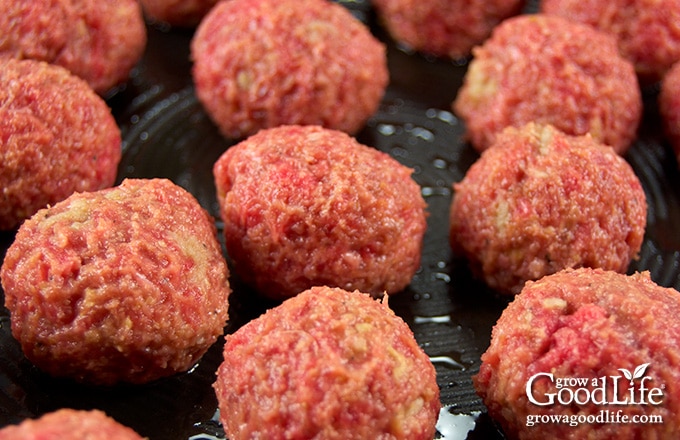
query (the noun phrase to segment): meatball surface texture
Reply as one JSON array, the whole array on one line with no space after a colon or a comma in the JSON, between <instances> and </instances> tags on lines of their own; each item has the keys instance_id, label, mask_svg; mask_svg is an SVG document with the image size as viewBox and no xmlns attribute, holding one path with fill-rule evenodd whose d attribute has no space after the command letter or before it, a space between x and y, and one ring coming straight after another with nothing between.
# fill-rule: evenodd
<instances>
[{"instance_id":1,"label":"meatball surface texture","mask_svg":"<svg viewBox=\"0 0 680 440\"><path fill-rule=\"evenodd\" d=\"M662 287L653 282L646 272L629 276L610 271L583 268L575 270L568 269L527 284L504 311L493 329L491 343L483 356L479 374L473 377L475 386L493 418L499 422L507 436L512 439L625 439L674 439L680 426L680 333L677 317L680 312L680 293L674 289ZM560 417L561 423L532 423L530 417ZM661 417L663 422L643 423L620 423L623 418L651 421L650 417ZM600 422L572 424L568 421L600 416ZM549 405L551 396L558 393L561 397Z\"/></svg>"},{"instance_id":2,"label":"meatball surface texture","mask_svg":"<svg viewBox=\"0 0 680 440\"><path fill-rule=\"evenodd\" d=\"M474 273L494 289L506 294L517 294L527 280L534 280L568 267L595 267L624 272L641 248L646 225L647 206L645 193L631 166L610 147L597 143L588 136L569 136L548 125L529 124L519 129L510 126L498 136L495 143L472 165L461 182L455 184L450 216L450 239L453 248L468 259Z\"/></svg>"},{"instance_id":3,"label":"meatball surface texture","mask_svg":"<svg viewBox=\"0 0 680 440\"><path fill-rule=\"evenodd\" d=\"M395 40L411 49L435 56L456 59L467 57L474 46L480 44L490 35L493 28L505 19L520 13L525 4L525 0L472 0L377 0L373 2L380 20Z\"/></svg>"},{"instance_id":4,"label":"meatball surface texture","mask_svg":"<svg viewBox=\"0 0 680 440\"><path fill-rule=\"evenodd\" d=\"M642 112L642 101L640 89L632 63L622 57L619 53L614 39L590 26L553 16L530 14L507 19L494 29L491 37L483 45L473 49L473 57L453 105L453 111L465 121L468 139L479 152L488 148L497 134L508 125L518 127L531 122L548 123L570 135L582 135L589 133L596 140L611 146L622 155L636 138Z\"/></svg>"},{"instance_id":5,"label":"meatball surface texture","mask_svg":"<svg viewBox=\"0 0 680 440\"><path fill-rule=\"evenodd\" d=\"M607 1L591 0L543 0L540 7L543 12L590 25L614 37L623 56L634 64L641 82L647 84L659 81L675 62L680 61L680 3L676 0L611 0Z\"/></svg>"},{"instance_id":6,"label":"meatball surface texture","mask_svg":"<svg viewBox=\"0 0 680 440\"><path fill-rule=\"evenodd\" d=\"M435 370L427 355L419 346L407 324L390 310L386 303L375 300L367 294L326 287L314 287L284 302L225 338L224 361L218 371L215 386L221 417L227 436L234 440L255 438L378 439L430 440L434 437L436 421L441 407Z\"/></svg>"},{"instance_id":7,"label":"meatball surface texture","mask_svg":"<svg viewBox=\"0 0 680 440\"><path fill-rule=\"evenodd\" d=\"M143 440L143 438L131 429L119 423L99 410L86 410L60 409L42 416L36 419L28 419L17 425L11 425L0 429L0 440L59 440L70 439L93 440Z\"/></svg>"},{"instance_id":8,"label":"meatball surface texture","mask_svg":"<svg viewBox=\"0 0 680 440\"><path fill-rule=\"evenodd\" d=\"M82 80L61 67L33 60L0 59L0 230L12 230L42 207L59 202L77 191L93 191L114 185L121 156L121 133L107 104Z\"/></svg>"},{"instance_id":9,"label":"meatball surface texture","mask_svg":"<svg viewBox=\"0 0 680 440\"><path fill-rule=\"evenodd\" d=\"M234 263L234 271L246 282L264 295L279 299L289 297L313 286L326 285L371 293L395 293L406 287L420 265L422 242L426 227L426 205L418 185L411 177L412 171L385 153L359 143L345 133L316 126L282 126L262 131L227 150L214 164L214 173L227 250Z\"/></svg>"},{"instance_id":10,"label":"meatball surface texture","mask_svg":"<svg viewBox=\"0 0 680 440\"><path fill-rule=\"evenodd\" d=\"M141 8L136 0L101 1L97 0L34 0L28 1L0 0L0 57L39 60L64 67L87 82L101 96L114 87L126 81L132 69L140 59L146 46L147 36Z\"/></svg>"},{"instance_id":11,"label":"meatball surface texture","mask_svg":"<svg viewBox=\"0 0 680 440\"><path fill-rule=\"evenodd\" d=\"M12 334L19 341L26 356L37 366L51 375L69 377L81 382L109 385L119 382L142 383L188 370L222 334L227 319L229 287L227 267L217 237L213 220L189 193L166 179L128 179L119 186L91 193L78 193L51 207L39 211L19 228L14 242L7 251L0 273L6 306L10 312Z\"/></svg>"},{"instance_id":12,"label":"meatball surface texture","mask_svg":"<svg viewBox=\"0 0 680 440\"><path fill-rule=\"evenodd\" d=\"M388 83L386 48L370 32L368 28L344 7L326 0L244 0L219 2L200 24L190 46L194 63L192 72L198 98L224 136L231 138L247 137L262 129L286 124L319 125L353 134L363 127L368 118L375 113Z\"/></svg>"}]
</instances>

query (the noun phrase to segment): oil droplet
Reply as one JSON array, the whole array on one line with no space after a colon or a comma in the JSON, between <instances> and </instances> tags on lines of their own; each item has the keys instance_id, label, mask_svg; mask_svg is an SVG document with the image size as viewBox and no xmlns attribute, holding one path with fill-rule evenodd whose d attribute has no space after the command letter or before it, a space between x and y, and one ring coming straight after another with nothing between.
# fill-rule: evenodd
<instances>
[{"instance_id":1,"label":"oil droplet","mask_svg":"<svg viewBox=\"0 0 680 440\"><path fill-rule=\"evenodd\" d=\"M480 411L475 411L470 414L453 414L451 411L452 407L446 406L440 410L439 418L436 427L438 434L437 439L454 440L466 440L468 433L474 429L478 418L481 413Z\"/></svg>"},{"instance_id":2,"label":"oil droplet","mask_svg":"<svg viewBox=\"0 0 680 440\"><path fill-rule=\"evenodd\" d=\"M199 428L203 433L191 436L188 440L225 440L225 438L220 420L220 413L218 408L210 420L206 422L199 422L194 424L194 427Z\"/></svg>"},{"instance_id":3,"label":"oil droplet","mask_svg":"<svg viewBox=\"0 0 680 440\"><path fill-rule=\"evenodd\" d=\"M426 292L424 293L416 293L413 295L413 299L416 301L418 301L422 299L424 300L428 300L431 298L431 294Z\"/></svg>"},{"instance_id":4,"label":"oil droplet","mask_svg":"<svg viewBox=\"0 0 680 440\"><path fill-rule=\"evenodd\" d=\"M430 316L432 317L424 316L414 316L414 324L435 323L451 323L451 315L442 315L440 316Z\"/></svg>"},{"instance_id":5,"label":"oil droplet","mask_svg":"<svg viewBox=\"0 0 680 440\"><path fill-rule=\"evenodd\" d=\"M377 125L377 130L381 135L385 136L389 136L393 135L397 133L397 129L394 125L390 124L381 123Z\"/></svg>"},{"instance_id":6,"label":"oil droplet","mask_svg":"<svg viewBox=\"0 0 680 440\"><path fill-rule=\"evenodd\" d=\"M420 189L423 197L439 196L451 196L451 190L447 187L424 187Z\"/></svg>"},{"instance_id":7,"label":"oil droplet","mask_svg":"<svg viewBox=\"0 0 680 440\"><path fill-rule=\"evenodd\" d=\"M412 136L417 139L409 142L414 143L419 139L428 142L432 142L434 139L434 133L426 128L415 126L407 126L407 132Z\"/></svg>"},{"instance_id":8,"label":"oil droplet","mask_svg":"<svg viewBox=\"0 0 680 440\"><path fill-rule=\"evenodd\" d=\"M188 437L188 440L225 440L225 437L220 437L207 434L199 434Z\"/></svg>"},{"instance_id":9,"label":"oil droplet","mask_svg":"<svg viewBox=\"0 0 680 440\"><path fill-rule=\"evenodd\" d=\"M433 165L435 168L442 169L446 169L448 165L446 161L445 160L440 158L437 158L433 160Z\"/></svg>"},{"instance_id":10,"label":"oil droplet","mask_svg":"<svg viewBox=\"0 0 680 440\"><path fill-rule=\"evenodd\" d=\"M430 361L434 364L442 364L448 367L463 370L466 368L463 364L455 360L449 356L431 356Z\"/></svg>"},{"instance_id":11,"label":"oil droplet","mask_svg":"<svg viewBox=\"0 0 680 440\"><path fill-rule=\"evenodd\" d=\"M434 279L444 281L445 283L449 283L451 282L451 278L450 275L442 272L437 272L433 274Z\"/></svg>"},{"instance_id":12,"label":"oil droplet","mask_svg":"<svg viewBox=\"0 0 680 440\"><path fill-rule=\"evenodd\" d=\"M426 116L431 119L437 119L441 121L445 122L451 125L457 125L458 121L457 117L452 113L448 111L441 110L429 108L426 112Z\"/></svg>"}]
</instances>

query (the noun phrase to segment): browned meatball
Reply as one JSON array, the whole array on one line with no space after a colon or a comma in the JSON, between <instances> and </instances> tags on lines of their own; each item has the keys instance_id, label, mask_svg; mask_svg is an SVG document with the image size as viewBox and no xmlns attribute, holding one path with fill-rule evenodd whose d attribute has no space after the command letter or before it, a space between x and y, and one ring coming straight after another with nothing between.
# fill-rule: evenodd
<instances>
[{"instance_id":1,"label":"browned meatball","mask_svg":"<svg viewBox=\"0 0 680 440\"><path fill-rule=\"evenodd\" d=\"M411 177L411 170L384 153L361 144L343 132L315 126L282 126L262 131L228 149L215 164L214 173L228 253L234 259L234 270L244 280L265 295L275 298L287 298L315 285L330 285L351 290L356 289L372 293L395 293L406 287L420 265L422 241L426 226L425 204L418 185Z\"/></svg>"},{"instance_id":2,"label":"browned meatball","mask_svg":"<svg viewBox=\"0 0 680 440\"><path fill-rule=\"evenodd\" d=\"M127 79L130 72L142 56L146 43L146 30L140 6L136 0L101 1L97 0L34 0L28 1L0 0L0 57L41 60L62 66L83 79L99 94L103 94Z\"/></svg>"},{"instance_id":3,"label":"browned meatball","mask_svg":"<svg viewBox=\"0 0 680 440\"><path fill-rule=\"evenodd\" d=\"M508 19L496 27L490 39L472 52L474 56L452 108L465 122L468 136L473 146L480 151L489 147L498 133L507 126L518 127L530 122L549 123L568 134L581 135L588 133L596 140L611 146L619 153L624 153L635 139L642 112L642 99L633 65L620 56L614 38L587 25L552 16L533 14Z\"/></svg>"},{"instance_id":4,"label":"browned meatball","mask_svg":"<svg viewBox=\"0 0 680 440\"><path fill-rule=\"evenodd\" d=\"M503 293L512 294L519 292L526 280L534 280L568 267L597 267L624 272L640 250L645 231L647 206L641 183L628 163L610 147L597 143L588 136L577 137L569 136L548 125L529 124L520 129L509 127L498 136L495 142L468 171L463 180L453 186L455 193L451 208L450 240L454 248L469 259L473 271L491 287Z\"/></svg>"},{"instance_id":5,"label":"browned meatball","mask_svg":"<svg viewBox=\"0 0 680 440\"><path fill-rule=\"evenodd\" d=\"M182 27L192 27L197 25L200 21L219 0L139 0L145 13L150 19L168 23L170 25Z\"/></svg>"},{"instance_id":6,"label":"browned meatball","mask_svg":"<svg viewBox=\"0 0 680 440\"><path fill-rule=\"evenodd\" d=\"M6 306L10 310L12 334L20 343L27 358L50 375L70 377L80 381L106 385L121 382L142 383L189 369L222 334L227 317L229 288L227 267L217 240L213 220L189 193L166 179L126 180L120 186L91 193L77 193L50 208L41 210L19 228L14 242L7 251L0 273Z\"/></svg>"},{"instance_id":7,"label":"browned meatball","mask_svg":"<svg viewBox=\"0 0 680 440\"><path fill-rule=\"evenodd\" d=\"M676 0L610 0L606 1L596 0L543 0L540 7L544 13L556 15L593 26L611 35L616 39L619 48L624 57L633 63L642 82L647 83L658 81L675 62L680 61L680 28L678 24L680 17L680 3Z\"/></svg>"},{"instance_id":8,"label":"browned meatball","mask_svg":"<svg viewBox=\"0 0 680 440\"><path fill-rule=\"evenodd\" d=\"M490 347L483 355L479 374L473 378L475 386L487 407L490 415L499 422L507 436L512 439L675 439L680 428L680 330L677 319L680 313L680 295L676 290L656 285L645 272L629 276L609 271L582 268L577 270L568 269L528 284L503 313L493 329Z\"/></svg>"},{"instance_id":9,"label":"browned meatball","mask_svg":"<svg viewBox=\"0 0 680 440\"><path fill-rule=\"evenodd\" d=\"M62 409L44 415L39 418L26 420L20 424L8 426L0 430L0 440L62 440L67 439L90 440L143 440L141 436L129 428L122 425L99 410L84 410Z\"/></svg>"},{"instance_id":10,"label":"browned meatball","mask_svg":"<svg viewBox=\"0 0 680 440\"><path fill-rule=\"evenodd\" d=\"M121 155L121 134L108 106L85 82L60 67L32 60L0 59L0 163L0 230L13 229L39 209L62 200L76 191L93 191L113 185Z\"/></svg>"},{"instance_id":11,"label":"browned meatball","mask_svg":"<svg viewBox=\"0 0 680 440\"><path fill-rule=\"evenodd\" d=\"M376 301L366 294L327 287L314 287L283 303L227 337L224 349L224 361L219 368L215 387L222 422L228 437L233 440L256 438L376 439L432 440L441 404L435 370L428 357L419 346L408 326L390 310L385 302Z\"/></svg>"},{"instance_id":12,"label":"browned meatball","mask_svg":"<svg viewBox=\"0 0 680 440\"><path fill-rule=\"evenodd\" d=\"M385 46L372 36L368 28L342 6L325 0L243 0L219 2L202 21L192 41L193 77L198 97L208 113L225 136L239 138L256 133L260 129L286 124L319 125L352 133L357 132L377 109L388 82Z\"/></svg>"},{"instance_id":13,"label":"browned meatball","mask_svg":"<svg viewBox=\"0 0 680 440\"><path fill-rule=\"evenodd\" d=\"M676 159L680 165L680 61L670 69L663 79L658 97L659 110L662 121L662 125L666 136L671 146L675 153Z\"/></svg>"},{"instance_id":14,"label":"browned meatball","mask_svg":"<svg viewBox=\"0 0 680 440\"><path fill-rule=\"evenodd\" d=\"M474 46L480 44L490 35L493 28L505 19L519 13L524 6L525 0L455 0L375 0L373 3L380 19L394 39L412 49L437 56L456 59L468 56Z\"/></svg>"}]
</instances>

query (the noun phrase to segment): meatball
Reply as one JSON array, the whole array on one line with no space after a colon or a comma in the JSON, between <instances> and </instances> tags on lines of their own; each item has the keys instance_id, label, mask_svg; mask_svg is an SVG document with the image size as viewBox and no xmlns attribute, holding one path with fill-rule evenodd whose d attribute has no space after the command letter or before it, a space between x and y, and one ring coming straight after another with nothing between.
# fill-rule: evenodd
<instances>
[{"instance_id":1,"label":"meatball","mask_svg":"<svg viewBox=\"0 0 680 440\"><path fill-rule=\"evenodd\" d=\"M377 0L373 3L380 20L392 37L400 43L412 49L428 54L455 59L467 57L474 46L480 44L490 35L493 28L502 21L521 12L526 0L463 1L437 0L416 1L412 0Z\"/></svg>"},{"instance_id":2,"label":"meatball","mask_svg":"<svg viewBox=\"0 0 680 440\"><path fill-rule=\"evenodd\" d=\"M596 140L609 145L622 155L636 137L642 111L642 99L634 69L631 63L620 56L613 38L588 26L557 17L534 14L510 18L496 27L491 37L482 45L473 50L474 57L464 78L464 82L453 104L453 109L465 122L469 139L478 152L488 148L497 134L507 126L520 126L533 121L551 124L568 134L581 135L588 133Z\"/></svg>"},{"instance_id":3,"label":"meatball","mask_svg":"<svg viewBox=\"0 0 680 440\"><path fill-rule=\"evenodd\" d=\"M372 293L395 293L406 287L420 265L423 236L426 228L426 205L418 185L411 177L412 171L385 153L361 144L343 132L315 126L283 126L261 131L227 150L214 165L214 174L227 251L234 262L234 272L265 296L278 299L289 297L315 285L327 285Z\"/></svg>"},{"instance_id":4,"label":"meatball","mask_svg":"<svg viewBox=\"0 0 680 440\"><path fill-rule=\"evenodd\" d=\"M665 134L671 146L675 153L678 163L680 163L680 62L672 67L665 76L662 82L658 97L659 110Z\"/></svg>"},{"instance_id":5,"label":"meatball","mask_svg":"<svg viewBox=\"0 0 680 440\"><path fill-rule=\"evenodd\" d=\"M39 209L62 200L76 191L90 191L109 187L114 184L121 155L121 134L108 106L85 82L61 67L32 60L0 59L0 172L0 231L13 229Z\"/></svg>"},{"instance_id":6,"label":"meatball","mask_svg":"<svg viewBox=\"0 0 680 440\"><path fill-rule=\"evenodd\" d=\"M509 126L496 138L496 142L470 168L461 182L454 184L454 195L450 215L450 238L453 249L469 259L473 272L493 288L504 294L517 294L527 280L534 280L568 267L595 267L624 272L640 250L645 231L647 205L644 191L638 178L628 163L610 147L598 143L588 136L569 136L550 126L531 123L519 129Z\"/></svg>"},{"instance_id":7,"label":"meatball","mask_svg":"<svg viewBox=\"0 0 680 440\"><path fill-rule=\"evenodd\" d=\"M198 98L212 119L227 138L239 138L254 134L260 129L286 124L319 125L353 134L363 127L367 119L376 111L387 85L388 75L385 46L371 35L367 27L342 6L325 0L298 1L294 0L244 0L219 2L200 24L190 46L194 63L192 73Z\"/></svg>"},{"instance_id":8,"label":"meatball","mask_svg":"<svg viewBox=\"0 0 680 440\"><path fill-rule=\"evenodd\" d=\"M0 440L56 440L71 439L94 440L143 440L141 436L128 427L122 425L99 410L85 410L61 409L44 415L39 418L26 420L18 425L10 425L0 430Z\"/></svg>"},{"instance_id":9,"label":"meatball","mask_svg":"<svg viewBox=\"0 0 680 440\"><path fill-rule=\"evenodd\" d=\"M217 2L219 0L139 0L146 15L150 19L167 23L173 26L184 27L195 27Z\"/></svg>"},{"instance_id":10,"label":"meatball","mask_svg":"<svg viewBox=\"0 0 680 440\"><path fill-rule=\"evenodd\" d=\"M41 60L64 67L85 80L98 94L103 94L127 79L131 70L141 57L146 45L146 30L140 6L136 0L101 1L97 0L34 0L28 1L0 0L0 57Z\"/></svg>"},{"instance_id":11,"label":"meatball","mask_svg":"<svg viewBox=\"0 0 680 440\"><path fill-rule=\"evenodd\" d=\"M385 301L380 302L358 291L350 292L338 288L314 287L288 300L226 337L224 361L218 369L215 389L223 425L230 440L257 438L382 439L433 439L437 419L441 405L435 370L428 357L419 346L407 324L390 310Z\"/></svg>"},{"instance_id":12,"label":"meatball","mask_svg":"<svg viewBox=\"0 0 680 440\"><path fill-rule=\"evenodd\" d=\"M611 0L607 1L595 0L542 0L541 7L543 12L590 25L614 37L623 56L634 64L641 82L646 84L658 81L675 62L680 60L680 28L677 24L680 19L680 3L676 0Z\"/></svg>"},{"instance_id":13,"label":"meatball","mask_svg":"<svg viewBox=\"0 0 680 440\"><path fill-rule=\"evenodd\" d=\"M675 439L680 428L680 369L677 360L680 356L680 328L676 320L680 313L680 295L676 290L659 286L651 280L648 273L637 273L630 276L600 269L581 268L576 270L568 269L527 284L504 311L493 329L490 346L483 355L479 374L473 377L475 387L486 405L491 416L498 421L509 438L534 439L558 438L586 439Z\"/></svg>"},{"instance_id":14,"label":"meatball","mask_svg":"<svg viewBox=\"0 0 680 440\"><path fill-rule=\"evenodd\" d=\"M119 186L91 193L77 193L52 207L39 211L19 228L14 242L7 251L0 273L6 306L10 312L12 334L20 343L27 358L47 373L88 383L108 385L120 382L143 383L189 369L222 334L227 317L229 288L227 267L217 237L213 220L189 193L166 179L126 180Z\"/></svg>"}]
</instances>

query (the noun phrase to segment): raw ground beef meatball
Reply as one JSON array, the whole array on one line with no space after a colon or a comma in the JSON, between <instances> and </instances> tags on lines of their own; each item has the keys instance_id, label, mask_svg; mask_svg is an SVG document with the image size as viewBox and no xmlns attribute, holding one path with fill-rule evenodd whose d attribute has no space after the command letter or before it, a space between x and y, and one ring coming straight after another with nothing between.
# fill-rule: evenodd
<instances>
[{"instance_id":1,"label":"raw ground beef meatball","mask_svg":"<svg viewBox=\"0 0 680 440\"><path fill-rule=\"evenodd\" d=\"M263 294L273 298L287 298L316 285L328 285L373 293L395 293L406 287L420 265L422 241L426 226L426 206L418 185L411 177L412 171L385 153L361 144L343 132L315 126L283 126L262 131L228 149L213 166L228 255L234 260L234 271L245 281Z\"/></svg>"},{"instance_id":2,"label":"raw ground beef meatball","mask_svg":"<svg viewBox=\"0 0 680 440\"><path fill-rule=\"evenodd\" d=\"M642 83L646 84L660 80L664 74L675 62L680 60L680 2L676 0L611 0L607 1L595 0L542 0L541 9L544 13L557 15L567 19L585 23L611 35L616 39L622 55L633 63Z\"/></svg>"},{"instance_id":3,"label":"raw ground beef meatball","mask_svg":"<svg viewBox=\"0 0 680 440\"><path fill-rule=\"evenodd\" d=\"M624 272L641 248L646 225L647 200L640 182L630 165L610 147L597 143L588 136L575 137L566 135L549 125L529 124L520 129L508 127L471 167L461 182L455 184L450 221L450 241L456 252L467 257L474 273L494 289L507 294L519 293L526 280L534 280L568 267L595 267Z\"/></svg>"},{"instance_id":4,"label":"raw ground beef meatball","mask_svg":"<svg viewBox=\"0 0 680 440\"><path fill-rule=\"evenodd\" d=\"M551 124L568 134L579 135L590 133L594 139L612 146L622 155L636 137L642 111L642 101L638 83L632 64L620 56L613 38L586 25L553 16L534 14L509 18L496 27L492 35L482 46L476 47L462 86L453 104L453 110L465 122L469 139L478 151L488 148L496 134L507 126L520 126L533 121Z\"/></svg>"},{"instance_id":5,"label":"raw ground beef meatball","mask_svg":"<svg viewBox=\"0 0 680 440\"><path fill-rule=\"evenodd\" d=\"M381 22L395 40L411 49L436 56L456 59L467 57L474 46L480 44L490 35L493 28L503 20L520 13L524 6L525 0L480 0L474 1L452 0L375 0L373 4Z\"/></svg>"},{"instance_id":6,"label":"raw ground beef meatball","mask_svg":"<svg viewBox=\"0 0 680 440\"><path fill-rule=\"evenodd\" d=\"M63 66L86 81L98 94L103 94L127 79L131 70L141 57L146 45L146 31L141 8L136 0L99 1L95 0L34 0L28 1L0 0L0 57L40 60Z\"/></svg>"},{"instance_id":7,"label":"raw ground beef meatball","mask_svg":"<svg viewBox=\"0 0 680 440\"><path fill-rule=\"evenodd\" d=\"M224 361L218 369L215 387L222 422L229 440L258 438L277 439L287 438L350 439L383 439L432 440L441 404L435 370L427 355L419 346L407 324L390 310L385 301L377 301L367 294L326 287L314 287L272 309L227 337L224 349Z\"/></svg>"},{"instance_id":8,"label":"raw ground beef meatball","mask_svg":"<svg viewBox=\"0 0 680 440\"><path fill-rule=\"evenodd\" d=\"M505 310L493 329L490 346L483 355L479 374L473 377L475 387L495 420L499 422L508 438L516 439L675 439L680 428L680 330L677 318L680 314L680 295L676 290L659 286L651 280L648 273L639 273L629 276L609 271L585 269L566 270L529 283ZM634 417L642 417L636 424ZM620 422L628 416L628 422Z\"/></svg>"},{"instance_id":9,"label":"raw ground beef meatball","mask_svg":"<svg viewBox=\"0 0 680 440\"><path fill-rule=\"evenodd\" d=\"M165 179L124 180L120 186L90 193L77 193L50 208L39 211L19 228L14 242L8 249L0 272L6 307L10 311L12 334L20 343L27 358L40 368L53 376L69 377L82 382L107 385L119 382L143 383L189 369L222 334L227 317L229 288L227 267L217 237L213 219L188 192Z\"/></svg>"},{"instance_id":10,"label":"raw ground beef meatball","mask_svg":"<svg viewBox=\"0 0 680 440\"><path fill-rule=\"evenodd\" d=\"M678 162L680 165L680 61L666 74L661 84L658 100L659 110L665 135L674 151Z\"/></svg>"},{"instance_id":11,"label":"raw ground beef meatball","mask_svg":"<svg viewBox=\"0 0 680 440\"><path fill-rule=\"evenodd\" d=\"M0 430L0 440L61 440L68 439L91 440L143 440L141 436L128 427L122 425L99 410L85 410L61 409L44 415L39 418L26 420L20 424L8 426Z\"/></svg>"},{"instance_id":12,"label":"raw ground beef meatball","mask_svg":"<svg viewBox=\"0 0 680 440\"><path fill-rule=\"evenodd\" d=\"M76 191L98 190L113 185L121 155L121 134L108 106L84 81L60 67L32 60L0 59L0 231L13 229L39 209L62 200Z\"/></svg>"},{"instance_id":13,"label":"raw ground beef meatball","mask_svg":"<svg viewBox=\"0 0 680 440\"><path fill-rule=\"evenodd\" d=\"M319 125L353 134L363 127L366 121L377 109L389 81L385 46L370 34L369 29L342 6L325 0L242 0L221 2L213 8L200 24L191 44L191 52L194 63L192 72L197 95L209 115L226 137L239 138L254 134L260 129L286 124Z\"/></svg>"},{"instance_id":14,"label":"raw ground beef meatball","mask_svg":"<svg viewBox=\"0 0 680 440\"><path fill-rule=\"evenodd\" d=\"M146 15L150 19L167 23L173 26L186 27L195 27L200 21L219 0L139 0Z\"/></svg>"}]
</instances>

